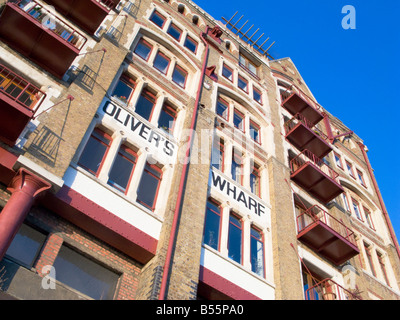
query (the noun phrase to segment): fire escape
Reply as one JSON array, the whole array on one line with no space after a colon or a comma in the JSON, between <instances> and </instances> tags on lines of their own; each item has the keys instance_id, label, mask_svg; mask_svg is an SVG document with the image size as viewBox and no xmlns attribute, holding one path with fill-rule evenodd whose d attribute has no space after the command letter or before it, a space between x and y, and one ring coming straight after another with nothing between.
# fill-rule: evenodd
<instances>
[{"instance_id":1,"label":"fire escape","mask_svg":"<svg viewBox=\"0 0 400 320\"><path fill-rule=\"evenodd\" d=\"M324 118L318 105L298 88L292 85L291 90L282 91L282 105L293 117L285 123L285 139L300 152L290 160L291 180L322 203L326 204L345 191L338 181L338 174L322 159L332 151L332 147L327 136L315 126ZM354 237L353 231L342 222L338 220L318 206L317 205L300 210L297 217L297 239L336 265L341 264L359 253Z\"/></svg>"}]
</instances>

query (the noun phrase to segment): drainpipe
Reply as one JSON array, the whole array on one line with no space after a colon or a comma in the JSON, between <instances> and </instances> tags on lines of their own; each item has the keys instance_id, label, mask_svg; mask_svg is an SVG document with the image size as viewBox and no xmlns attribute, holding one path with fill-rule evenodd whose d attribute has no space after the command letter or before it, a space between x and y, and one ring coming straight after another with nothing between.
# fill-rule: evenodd
<instances>
[{"instance_id":1,"label":"drainpipe","mask_svg":"<svg viewBox=\"0 0 400 320\"><path fill-rule=\"evenodd\" d=\"M384 203L379 189L375 178L368 158L366 153L364 144L360 142L358 142L358 144L362 152L363 156L368 168L369 174L372 180L382 211L392 239L394 245L397 251L397 253L400 259L400 249L392 226L387 212Z\"/></svg>"},{"instance_id":2,"label":"drainpipe","mask_svg":"<svg viewBox=\"0 0 400 320\"><path fill-rule=\"evenodd\" d=\"M184 185L186 181L189 164L190 155L190 151L192 146L193 141L194 129L196 123L197 117L198 106L199 106L202 89L205 74L209 51L209 47L208 43L204 37L208 35L209 26L207 26L206 33L201 33L200 36L201 39L205 45L205 55L203 63L201 76L199 81L196 99L193 111L189 138L187 142L187 147L184 164L182 170L178 193L170 235L165 263L163 273L160 291L159 300L166 300L167 283L170 271L171 262L172 258L172 253L177 233L177 225L179 220L183 198Z\"/></svg>"}]
</instances>

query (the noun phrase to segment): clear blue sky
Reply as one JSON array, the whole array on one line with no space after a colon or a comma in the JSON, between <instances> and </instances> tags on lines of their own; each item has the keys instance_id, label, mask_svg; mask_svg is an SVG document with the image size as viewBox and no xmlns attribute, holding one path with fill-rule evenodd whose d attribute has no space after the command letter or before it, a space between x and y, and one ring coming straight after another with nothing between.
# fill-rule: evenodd
<instances>
[{"instance_id":1,"label":"clear blue sky","mask_svg":"<svg viewBox=\"0 0 400 320\"><path fill-rule=\"evenodd\" d=\"M315 0L293 0L279 1L257 0L220 0L216 1L204 0L193 1L216 19L222 21L221 17L229 19L238 11L234 21L243 15L240 25L248 20L247 28L254 24L253 31L259 28L258 36L265 32L263 39L271 37L265 47L276 41L271 50L275 58L290 57L293 61L318 102L358 135L369 149L368 155L398 239L400 239L400 178L396 175L400 168L395 164L400 162L399 126L400 118L399 96L400 92L398 78L400 74L400 0L394 0L331 0L327 1ZM342 28L342 19L347 14L342 14L342 8L346 5L352 5L356 11L356 30L346 30Z\"/></svg>"}]
</instances>

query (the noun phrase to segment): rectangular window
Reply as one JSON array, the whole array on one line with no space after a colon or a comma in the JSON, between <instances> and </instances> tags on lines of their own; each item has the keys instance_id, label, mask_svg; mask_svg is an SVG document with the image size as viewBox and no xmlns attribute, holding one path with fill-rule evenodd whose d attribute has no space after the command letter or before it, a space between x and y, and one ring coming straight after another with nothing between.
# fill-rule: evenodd
<instances>
[{"instance_id":1,"label":"rectangular window","mask_svg":"<svg viewBox=\"0 0 400 320\"><path fill-rule=\"evenodd\" d=\"M232 158L231 171L232 179L237 182L237 183L242 184L242 159L241 155L237 152L233 151L232 154Z\"/></svg>"},{"instance_id":2,"label":"rectangular window","mask_svg":"<svg viewBox=\"0 0 400 320\"><path fill-rule=\"evenodd\" d=\"M167 73L170 62L170 59L163 54L163 53L159 51L156 56L153 63L154 68L155 68L161 72L161 73L165 74Z\"/></svg>"},{"instance_id":3,"label":"rectangular window","mask_svg":"<svg viewBox=\"0 0 400 320\"><path fill-rule=\"evenodd\" d=\"M261 90L260 90L257 88L253 86L253 99L257 102L262 105L262 95Z\"/></svg>"},{"instance_id":4,"label":"rectangular window","mask_svg":"<svg viewBox=\"0 0 400 320\"><path fill-rule=\"evenodd\" d=\"M348 199L345 193L342 194L342 195L345 208L347 212L350 212L350 209Z\"/></svg>"},{"instance_id":5,"label":"rectangular window","mask_svg":"<svg viewBox=\"0 0 400 320\"><path fill-rule=\"evenodd\" d=\"M158 12L156 11L154 11L150 17L150 21L151 21L155 24L162 29L166 20L166 18Z\"/></svg>"},{"instance_id":6,"label":"rectangular window","mask_svg":"<svg viewBox=\"0 0 400 320\"><path fill-rule=\"evenodd\" d=\"M342 161L341 160L341 156L339 154L335 153L334 152L335 161L336 165L340 168L343 169Z\"/></svg>"},{"instance_id":7,"label":"rectangular window","mask_svg":"<svg viewBox=\"0 0 400 320\"><path fill-rule=\"evenodd\" d=\"M176 65L173 72L172 76L172 80L181 87L184 88L185 88L187 76L187 72L183 69L180 66Z\"/></svg>"},{"instance_id":8,"label":"rectangular window","mask_svg":"<svg viewBox=\"0 0 400 320\"><path fill-rule=\"evenodd\" d=\"M355 178L353 170L352 164L351 164L347 161L346 160L346 164L348 172L349 173L351 177Z\"/></svg>"},{"instance_id":9,"label":"rectangular window","mask_svg":"<svg viewBox=\"0 0 400 320\"><path fill-rule=\"evenodd\" d=\"M150 121L153 110L156 102L156 98L155 97L151 92L147 90L143 90L138 100L135 108L135 112L142 117L147 120Z\"/></svg>"},{"instance_id":10,"label":"rectangular window","mask_svg":"<svg viewBox=\"0 0 400 320\"><path fill-rule=\"evenodd\" d=\"M164 103L163 107L162 107L158 122L158 127L170 134L173 134L176 118L176 110L172 107L165 103Z\"/></svg>"},{"instance_id":11,"label":"rectangular window","mask_svg":"<svg viewBox=\"0 0 400 320\"><path fill-rule=\"evenodd\" d=\"M248 71L249 73L257 78L258 78L257 70L257 66L242 54L239 54L239 65Z\"/></svg>"},{"instance_id":12,"label":"rectangular window","mask_svg":"<svg viewBox=\"0 0 400 320\"><path fill-rule=\"evenodd\" d=\"M134 51L136 54L146 61L148 61L150 54L152 50L152 45L146 41L142 38L143 39L140 39Z\"/></svg>"},{"instance_id":13,"label":"rectangular window","mask_svg":"<svg viewBox=\"0 0 400 320\"><path fill-rule=\"evenodd\" d=\"M219 205L212 200L208 200L206 209L205 226L204 228L203 243L208 245L216 250L219 250L219 235L220 231L221 213L221 209Z\"/></svg>"},{"instance_id":14,"label":"rectangular window","mask_svg":"<svg viewBox=\"0 0 400 320\"><path fill-rule=\"evenodd\" d=\"M123 75L119 80L111 96L116 98L121 102L125 104L129 102L131 96L134 91L135 85L135 81L127 76Z\"/></svg>"},{"instance_id":15,"label":"rectangular window","mask_svg":"<svg viewBox=\"0 0 400 320\"><path fill-rule=\"evenodd\" d=\"M360 170L357 169L357 171L356 169L359 180L362 186L363 184L364 188L366 186L365 183L364 179L363 174Z\"/></svg>"},{"instance_id":16,"label":"rectangular window","mask_svg":"<svg viewBox=\"0 0 400 320\"><path fill-rule=\"evenodd\" d=\"M227 66L228 65L223 64L222 73L223 76L230 81L233 82L233 70Z\"/></svg>"},{"instance_id":17,"label":"rectangular window","mask_svg":"<svg viewBox=\"0 0 400 320\"><path fill-rule=\"evenodd\" d=\"M379 252L377 252L378 259L382 273L384 277L384 279L387 285L390 286L389 278L388 277L385 264L383 255Z\"/></svg>"},{"instance_id":18,"label":"rectangular window","mask_svg":"<svg viewBox=\"0 0 400 320\"><path fill-rule=\"evenodd\" d=\"M20 264L28 268L32 268L46 240L47 235L23 223L6 252L6 257L10 258Z\"/></svg>"},{"instance_id":19,"label":"rectangular window","mask_svg":"<svg viewBox=\"0 0 400 320\"><path fill-rule=\"evenodd\" d=\"M238 87L245 92L248 93L248 80L247 80L241 76L239 74L238 79Z\"/></svg>"},{"instance_id":20,"label":"rectangular window","mask_svg":"<svg viewBox=\"0 0 400 320\"><path fill-rule=\"evenodd\" d=\"M184 43L184 46L194 53L196 53L198 44L194 39L189 36L187 36Z\"/></svg>"},{"instance_id":21,"label":"rectangular window","mask_svg":"<svg viewBox=\"0 0 400 320\"><path fill-rule=\"evenodd\" d=\"M373 260L372 258L370 245L369 245L365 243L364 242L364 246L366 254L367 261L369 266L370 270L375 277L376 277L376 272L374 267Z\"/></svg>"},{"instance_id":22,"label":"rectangular window","mask_svg":"<svg viewBox=\"0 0 400 320\"><path fill-rule=\"evenodd\" d=\"M125 193L128 187L130 181L133 174L137 158L137 154L135 152L124 145L122 145L119 150L117 154L112 167L109 174L109 178L107 183L117 189Z\"/></svg>"},{"instance_id":23,"label":"rectangular window","mask_svg":"<svg viewBox=\"0 0 400 320\"><path fill-rule=\"evenodd\" d=\"M259 197L260 197L261 193L260 183L260 175L259 168L258 166L254 164L254 167L252 172L250 175L250 184L251 192Z\"/></svg>"},{"instance_id":24,"label":"rectangular window","mask_svg":"<svg viewBox=\"0 0 400 320\"><path fill-rule=\"evenodd\" d=\"M353 208L356 215L359 220L363 221L362 219L360 210L358 202L356 200L352 199Z\"/></svg>"},{"instance_id":25,"label":"rectangular window","mask_svg":"<svg viewBox=\"0 0 400 320\"><path fill-rule=\"evenodd\" d=\"M54 262L54 267L56 271L56 279L61 282L78 291L96 300L109 300L113 299L116 287L119 279L119 275L96 262L64 245L63 244Z\"/></svg>"},{"instance_id":26,"label":"rectangular window","mask_svg":"<svg viewBox=\"0 0 400 320\"><path fill-rule=\"evenodd\" d=\"M239 111L236 108L234 111L234 117L233 121L235 128L236 128L244 132L245 127L244 124L244 114L243 114Z\"/></svg>"},{"instance_id":27,"label":"rectangular window","mask_svg":"<svg viewBox=\"0 0 400 320\"><path fill-rule=\"evenodd\" d=\"M250 135L252 139L253 140L258 143L260 143L260 126L255 123L252 121L250 121Z\"/></svg>"},{"instance_id":28,"label":"rectangular window","mask_svg":"<svg viewBox=\"0 0 400 320\"><path fill-rule=\"evenodd\" d=\"M371 213L367 208L363 207L364 212L368 226L372 229L375 230L373 222Z\"/></svg>"},{"instance_id":29,"label":"rectangular window","mask_svg":"<svg viewBox=\"0 0 400 320\"><path fill-rule=\"evenodd\" d=\"M221 117L226 120L228 120L229 112L229 106L228 102L227 102L221 98L218 98L216 109L216 113Z\"/></svg>"},{"instance_id":30,"label":"rectangular window","mask_svg":"<svg viewBox=\"0 0 400 320\"><path fill-rule=\"evenodd\" d=\"M178 41L179 41L182 34L182 30L175 25L176 24L171 23L167 31L168 34Z\"/></svg>"},{"instance_id":31,"label":"rectangular window","mask_svg":"<svg viewBox=\"0 0 400 320\"><path fill-rule=\"evenodd\" d=\"M251 266L252 272L253 272L262 277L265 277L264 256L264 241L262 233L258 229L253 226L251 228L251 235L250 233L251 239L250 244Z\"/></svg>"},{"instance_id":32,"label":"rectangular window","mask_svg":"<svg viewBox=\"0 0 400 320\"><path fill-rule=\"evenodd\" d=\"M78 164L85 169L96 176L98 176L99 173L104 160L111 144L111 137L107 134L99 129L96 128L91 135L79 159Z\"/></svg>"},{"instance_id":33,"label":"rectangular window","mask_svg":"<svg viewBox=\"0 0 400 320\"><path fill-rule=\"evenodd\" d=\"M137 192L137 202L154 211L162 176L162 170L158 167L147 162L140 181Z\"/></svg>"},{"instance_id":34,"label":"rectangular window","mask_svg":"<svg viewBox=\"0 0 400 320\"><path fill-rule=\"evenodd\" d=\"M223 172L224 168L224 143L222 140L218 139L218 141L214 141L214 143L212 153L212 166L217 169Z\"/></svg>"},{"instance_id":35,"label":"rectangular window","mask_svg":"<svg viewBox=\"0 0 400 320\"><path fill-rule=\"evenodd\" d=\"M234 214L231 213L229 219L228 243L228 257L240 264L242 263L242 224L241 219Z\"/></svg>"}]
</instances>

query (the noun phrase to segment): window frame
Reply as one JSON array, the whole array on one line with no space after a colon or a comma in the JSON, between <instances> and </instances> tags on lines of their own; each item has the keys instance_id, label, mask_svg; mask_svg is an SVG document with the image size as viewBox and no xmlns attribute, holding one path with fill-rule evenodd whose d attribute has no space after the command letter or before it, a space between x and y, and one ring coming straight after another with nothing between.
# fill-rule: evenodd
<instances>
[{"instance_id":1,"label":"window frame","mask_svg":"<svg viewBox=\"0 0 400 320\"><path fill-rule=\"evenodd\" d=\"M352 199L353 210L355 214L358 219L359 220L363 222L364 222L361 211L360 204L358 201L353 198ZM357 211L356 209L357 207Z\"/></svg>"},{"instance_id":2,"label":"window frame","mask_svg":"<svg viewBox=\"0 0 400 320\"><path fill-rule=\"evenodd\" d=\"M354 174L353 165L349 162L346 160L345 161L347 169L348 172L350 176L354 179L356 179L355 175Z\"/></svg>"},{"instance_id":3,"label":"window frame","mask_svg":"<svg viewBox=\"0 0 400 320\"><path fill-rule=\"evenodd\" d=\"M225 144L223 140L222 139L218 139L218 148L215 148L215 141L213 146L214 150L212 151L218 151L218 167L216 167L214 161L212 161L213 163L211 164L213 168L215 168L220 171L223 172L224 172L225 153ZM214 160L213 157L212 159ZM221 163L220 161L221 159Z\"/></svg>"},{"instance_id":4,"label":"window frame","mask_svg":"<svg viewBox=\"0 0 400 320\"><path fill-rule=\"evenodd\" d=\"M171 59L169 57L159 50L158 50L153 60L153 68L154 68L160 72L164 75L167 75L169 68L171 64ZM167 61L168 63L165 72L163 71L155 65L156 60L159 56L163 59Z\"/></svg>"},{"instance_id":5,"label":"window frame","mask_svg":"<svg viewBox=\"0 0 400 320\"><path fill-rule=\"evenodd\" d=\"M113 166L111 167L109 172L107 184L125 194L125 196L128 192L133 175L136 167L138 156L138 154L133 150L127 146L123 144L122 144L118 150L118 151L115 156ZM133 164L127 183L125 190L123 190L115 185L109 183L111 172L114 166L116 158L119 155ZM121 148L124 153L125 153L129 154L135 158L135 160L133 160L129 158L121 152Z\"/></svg>"},{"instance_id":6,"label":"window frame","mask_svg":"<svg viewBox=\"0 0 400 320\"><path fill-rule=\"evenodd\" d=\"M224 78L233 83L234 77L234 72L233 68L229 67L226 63L223 63L222 68L221 74ZM231 75L230 78L228 77L224 74L226 72L224 72L225 70L229 71Z\"/></svg>"},{"instance_id":7,"label":"window frame","mask_svg":"<svg viewBox=\"0 0 400 320\"><path fill-rule=\"evenodd\" d=\"M366 187L365 180L362 172L360 172L362 171L356 168L356 172L361 185L364 187Z\"/></svg>"},{"instance_id":8,"label":"window frame","mask_svg":"<svg viewBox=\"0 0 400 320\"><path fill-rule=\"evenodd\" d=\"M250 229L250 260L251 268L252 272L264 278L266 278L266 272L265 253L265 236L261 229L260 229L253 224L251 224ZM261 242L262 248L262 266L263 270L262 275L258 274L253 268L254 267L252 261L253 256L252 253L252 247L253 239L255 240L253 241ZM252 230L253 230L259 234L261 238L261 240L253 236Z\"/></svg>"},{"instance_id":9,"label":"window frame","mask_svg":"<svg viewBox=\"0 0 400 320\"><path fill-rule=\"evenodd\" d=\"M153 50L153 45L142 37L143 38L140 38L133 51L135 54L143 60L147 62L149 62L149 60ZM136 50L138 48L139 44L141 44L148 48L150 48L150 50L146 58L139 54Z\"/></svg>"},{"instance_id":10,"label":"window frame","mask_svg":"<svg viewBox=\"0 0 400 320\"><path fill-rule=\"evenodd\" d=\"M153 202L152 206L150 206L143 201L138 198L139 194L137 194L136 202L154 212L156 205L159 191L162 180L163 174L162 169L157 166L157 165L149 163L147 160L146 163L143 169L142 176L141 176L137 190L138 192L142 182L143 177L145 173L145 172L156 179L157 181L157 185L155 194L152 202ZM153 170L159 173L159 177L150 171ZM150 170L146 169L148 168L152 169Z\"/></svg>"},{"instance_id":11,"label":"window frame","mask_svg":"<svg viewBox=\"0 0 400 320\"><path fill-rule=\"evenodd\" d=\"M154 10L150 16L149 19L151 22L161 29L163 29L167 20L167 18L159 12L156 10ZM152 19L154 15L157 15L162 21L163 19L163 22L161 26L158 24Z\"/></svg>"},{"instance_id":12,"label":"window frame","mask_svg":"<svg viewBox=\"0 0 400 320\"><path fill-rule=\"evenodd\" d=\"M215 250L220 251L221 241L222 221L222 214L223 209L221 204L217 201L212 198L208 198L207 201L205 219L205 226L203 232L203 236L202 243L208 246L209 246ZM216 248L213 246L209 244L204 242L204 237L207 230L207 225L206 221L207 221L208 210L209 210L218 217L218 230L217 243ZM218 212L215 211L208 207L209 203L213 205L214 207L218 208Z\"/></svg>"},{"instance_id":13,"label":"window frame","mask_svg":"<svg viewBox=\"0 0 400 320\"><path fill-rule=\"evenodd\" d=\"M262 93L260 89L259 89L255 86L253 84L253 100L260 104L261 105L263 105ZM258 100L256 99L254 93L256 92L260 97L260 99Z\"/></svg>"},{"instance_id":14,"label":"window frame","mask_svg":"<svg viewBox=\"0 0 400 320\"><path fill-rule=\"evenodd\" d=\"M245 133L245 117L244 113L243 113L236 108L234 108L233 120L233 124L235 128ZM242 122L242 128L237 127L235 123L235 116L237 115L242 119L241 124Z\"/></svg>"},{"instance_id":15,"label":"window frame","mask_svg":"<svg viewBox=\"0 0 400 320\"><path fill-rule=\"evenodd\" d=\"M254 121L250 119L250 122L249 127L250 125L249 132L250 136L253 141L261 145L261 126L259 125ZM256 129L257 133L257 139L254 139L251 132L256 130L253 129Z\"/></svg>"},{"instance_id":16,"label":"window frame","mask_svg":"<svg viewBox=\"0 0 400 320\"><path fill-rule=\"evenodd\" d=\"M112 143L112 137L104 131L97 127L92 131L92 132L84 147L83 148L79 158L77 162L78 166L82 167L83 169L92 174L96 177L98 177L101 171L104 164L105 160L106 159ZM91 138L95 139L96 140L107 147L104 153L101 161L96 172L93 171L80 163L80 160ZM97 134L103 138L108 140L109 142L107 145L103 140L98 138L93 134Z\"/></svg>"},{"instance_id":17,"label":"window frame","mask_svg":"<svg viewBox=\"0 0 400 320\"><path fill-rule=\"evenodd\" d=\"M221 97L218 97L216 107L216 114L223 119L227 121L229 121L229 103ZM219 114L218 111L218 104L220 103L226 107L226 111L225 109L226 114L226 118Z\"/></svg>"},{"instance_id":18,"label":"window frame","mask_svg":"<svg viewBox=\"0 0 400 320\"><path fill-rule=\"evenodd\" d=\"M333 154L334 154L335 163L337 167L343 170L344 170L342 159L342 158L338 153L334 152Z\"/></svg>"},{"instance_id":19,"label":"window frame","mask_svg":"<svg viewBox=\"0 0 400 320\"><path fill-rule=\"evenodd\" d=\"M375 266L373 262L372 251L371 245L368 244L364 242L364 247L366 255L367 262L370 269L370 270L375 278L377 277L377 272L376 274Z\"/></svg>"},{"instance_id":20,"label":"window frame","mask_svg":"<svg viewBox=\"0 0 400 320\"><path fill-rule=\"evenodd\" d=\"M368 225L372 230L376 231L373 221L372 216L372 214L370 210L364 206L363 205L363 209L366 220Z\"/></svg>"},{"instance_id":21,"label":"window frame","mask_svg":"<svg viewBox=\"0 0 400 320\"><path fill-rule=\"evenodd\" d=\"M166 32L167 34L177 41L180 42L181 39L183 34L183 30L176 25L175 23L171 22ZM179 37L177 38L173 35L170 32L171 28L178 32L179 33Z\"/></svg>"},{"instance_id":22,"label":"window frame","mask_svg":"<svg viewBox=\"0 0 400 320\"><path fill-rule=\"evenodd\" d=\"M227 239L228 258L232 260L241 265L243 264L244 256L243 258L244 248L244 243L243 239L244 233L244 226L242 217L236 213L235 213L232 209L229 214L229 223ZM235 259L230 256L230 240L232 235L231 234L232 227L236 228L241 231L240 232L240 261L235 260ZM232 217L237 220L237 222L241 225L239 226L235 224L231 221L231 217Z\"/></svg>"},{"instance_id":23,"label":"window frame","mask_svg":"<svg viewBox=\"0 0 400 320\"><path fill-rule=\"evenodd\" d=\"M173 135L176 123L177 117L177 110L168 103L166 102L164 102L161 108L158 121L158 128L168 133L169 134ZM170 116L174 119L173 122L172 128L169 128L168 126L168 130L163 129L165 128L160 127L160 123L159 123L161 115L164 112Z\"/></svg>"},{"instance_id":24,"label":"window frame","mask_svg":"<svg viewBox=\"0 0 400 320\"><path fill-rule=\"evenodd\" d=\"M144 88L141 92L138 99L137 99L134 112L144 119L150 122L152 118L155 108L157 102L157 98L156 95L146 88ZM137 112L137 107L139 102L141 98L145 99L150 102L152 103L152 108L148 119L147 119L142 115ZM153 99L155 101L153 101L149 99Z\"/></svg>"},{"instance_id":25,"label":"window frame","mask_svg":"<svg viewBox=\"0 0 400 320\"><path fill-rule=\"evenodd\" d=\"M116 84L112 93L111 96L121 101L121 102L125 102L119 98L123 98L122 97L118 97L114 95L113 95L116 89L120 82L124 83L127 86L132 89L130 93L129 97L127 97L126 104L127 106L129 104L136 87L136 83L134 79L125 74L122 74L118 80L117 84Z\"/></svg>"},{"instance_id":26,"label":"window frame","mask_svg":"<svg viewBox=\"0 0 400 320\"><path fill-rule=\"evenodd\" d=\"M232 153L231 172L231 176L232 180L233 180L242 186L243 186L243 162L242 164L243 155L239 152L238 152L233 149ZM235 169L240 168L239 173L238 175ZM239 165L234 167L234 162L237 165ZM234 175L234 171L235 173L235 178ZM239 174L239 180L238 177L237 177ZM240 161L236 161L236 159L238 160Z\"/></svg>"},{"instance_id":27,"label":"window frame","mask_svg":"<svg viewBox=\"0 0 400 320\"><path fill-rule=\"evenodd\" d=\"M238 76L238 80L237 87L241 90L247 94L249 93L249 82L246 78L239 74ZM244 89L240 84L241 81L244 85L245 83Z\"/></svg>"},{"instance_id":28,"label":"window frame","mask_svg":"<svg viewBox=\"0 0 400 320\"><path fill-rule=\"evenodd\" d=\"M187 88L186 87L187 82L188 78L188 72L177 64L175 64L174 69L172 73L172 81L177 85L183 89ZM178 83L178 82L174 80L174 75L177 69L179 69L177 70L184 73L182 74L185 74L184 80L184 84L182 85Z\"/></svg>"},{"instance_id":29,"label":"window frame","mask_svg":"<svg viewBox=\"0 0 400 320\"><path fill-rule=\"evenodd\" d=\"M195 54L197 54L198 46L199 45L198 41L197 41L192 37L188 35L187 35L184 42L184 47L186 48L190 51ZM186 45L187 41L188 41L195 45L195 47L194 51L192 50Z\"/></svg>"},{"instance_id":30,"label":"window frame","mask_svg":"<svg viewBox=\"0 0 400 320\"><path fill-rule=\"evenodd\" d=\"M258 165L254 164L253 166L253 170L250 174L250 189L252 193L260 198L261 198L261 177L260 170ZM257 183L255 188L257 189L255 190L253 190L252 182L251 177L252 175L257 178L256 179Z\"/></svg>"},{"instance_id":31,"label":"window frame","mask_svg":"<svg viewBox=\"0 0 400 320\"><path fill-rule=\"evenodd\" d=\"M384 256L381 252L377 251L376 252L377 256L379 265L380 265L381 271L383 275L384 280L387 286L391 287L387 271L385 261L383 260L385 260Z\"/></svg>"}]
</instances>

